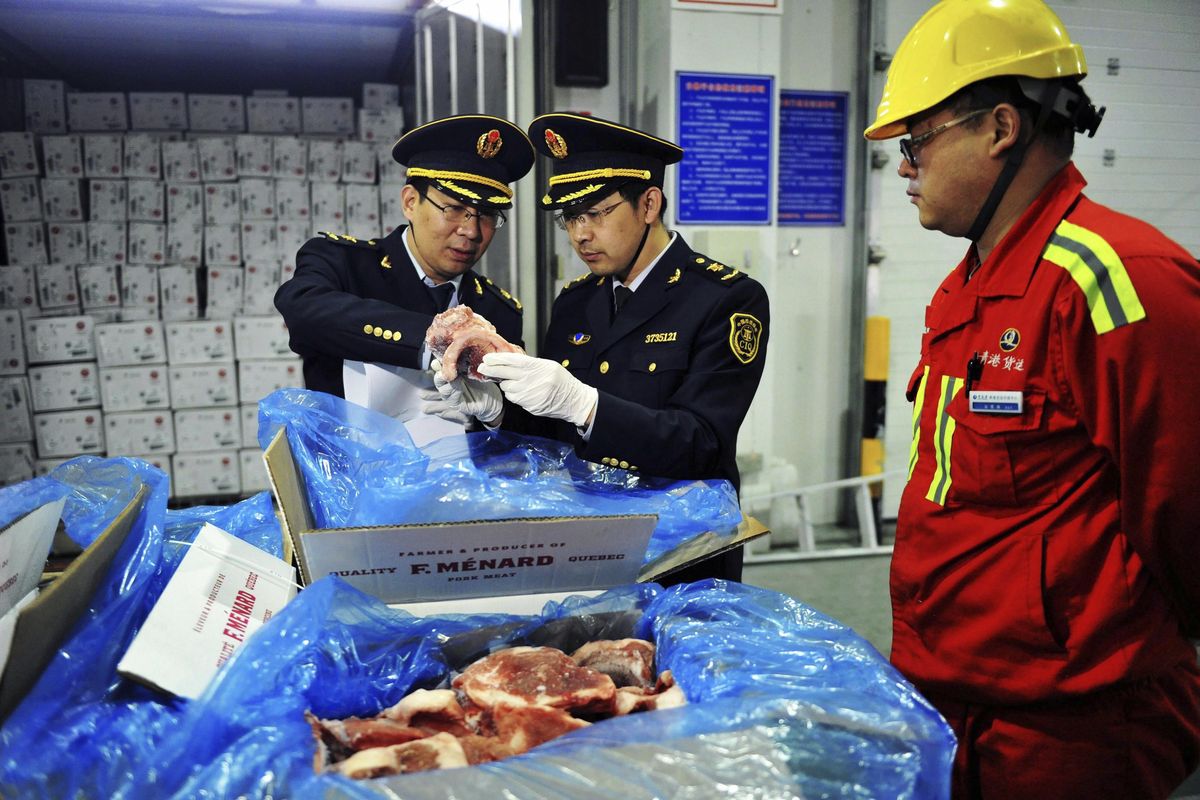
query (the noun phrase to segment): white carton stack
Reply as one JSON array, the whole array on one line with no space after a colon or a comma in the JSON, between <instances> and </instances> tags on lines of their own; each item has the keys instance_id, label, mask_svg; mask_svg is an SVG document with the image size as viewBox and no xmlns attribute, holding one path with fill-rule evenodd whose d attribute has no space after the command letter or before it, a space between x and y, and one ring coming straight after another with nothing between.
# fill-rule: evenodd
<instances>
[{"instance_id":1,"label":"white carton stack","mask_svg":"<svg viewBox=\"0 0 1200 800\"><path fill-rule=\"evenodd\" d=\"M170 366L175 428L178 433L178 451L172 460L176 497L241 493L240 467L236 454L240 435L233 328L230 320L166 322L167 353Z\"/></svg>"},{"instance_id":2,"label":"white carton stack","mask_svg":"<svg viewBox=\"0 0 1200 800\"><path fill-rule=\"evenodd\" d=\"M241 407L240 417L243 428L239 443L244 446L239 456L243 467L242 488L244 494L264 490L266 478L257 441L257 405L262 398L279 388L303 386L301 361L289 348L289 333L282 319L277 315L241 316L234 319L234 342L239 370L239 399Z\"/></svg>"},{"instance_id":3,"label":"white carton stack","mask_svg":"<svg viewBox=\"0 0 1200 800\"><path fill-rule=\"evenodd\" d=\"M96 341L101 405L104 411L107 453L111 456L132 456L149 461L152 457L163 462L174 450L173 420L170 411L170 392L166 346L162 323L157 320L143 320L96 325Z\"/></svg>"},{"instance_id":4,"label":"white carton stack","mask_svg":"<svg viewBox=\"0 0 1200 800\"><path fill-rule=\"evenodd\" d=\"M34 430L38 458L63 458L86 454L103 454L105 448L103 423L97 379L97 352L95 346L93 318L88 316L25 318L23 329L30 379L30 399L34 414Z\"/></svg>"}]
</instances>

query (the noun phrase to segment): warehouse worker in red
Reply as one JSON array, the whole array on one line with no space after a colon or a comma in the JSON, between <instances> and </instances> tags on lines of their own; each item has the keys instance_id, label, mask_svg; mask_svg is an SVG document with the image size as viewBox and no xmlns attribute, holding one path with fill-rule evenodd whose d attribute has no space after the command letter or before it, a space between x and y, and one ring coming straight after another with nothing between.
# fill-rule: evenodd
<instances>
[{"instance_id":1,"label":"warehouse worker in red","mask_svg":"<svg viewBox=\"0 0 1200 800\"><path fill-rule=\"evenodd\" d=\"M1087 70L1083 53L1042 0L944 0L919 19L896 52L868 139L901 138L899 171L923 227L968 240L966 255L936 290L926 312L921 359L908 384L913 430L908 479L899 511L891 579L894 663L941 711L960 739L951 788L955 798L1164 798L1200 764L1200 674L1191 637L1200 636L1200 424L1196 405L1200 396L1200 263L1154 227L1089 200L1071 154L1075 133L1094 134L1103 116L1079 85Z\"/></svg>"}]
</instances>

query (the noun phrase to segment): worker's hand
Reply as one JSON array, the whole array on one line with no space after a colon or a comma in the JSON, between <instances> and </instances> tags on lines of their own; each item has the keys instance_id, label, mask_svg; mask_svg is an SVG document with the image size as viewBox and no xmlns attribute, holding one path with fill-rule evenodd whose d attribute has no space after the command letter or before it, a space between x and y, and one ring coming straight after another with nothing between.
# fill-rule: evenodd
<instances>
[{"instance_id":1,"label":"worker's hand","mask_svg":"<svg viewBox=\"0 0 1200 800\"><path fill-rule=\"evenodd\" d=\"M457 412L462 418L473 418L490 427L497 427L503 414L503 396L499 387L493 383L476 381L461 376L453 381L448 382L441 376L441 363L435 359L431 363L437 399L429 399L426 404L425 413L433 413L448 419L453 419L448 413Z\"/></svg>"},{"instance_id":2,"label":"worker's hand","mask_svg":"<svg viewBox=\"0 0 1200 800\"><path fill-rule=\"evenodd\" d=\"M479 372L488 377L498 379L505 398L525 409L535 416L561 419L582 428L589 424L598 401L598 390L581 382L559 363L548 359L535 358L522 353L510 353L492 352L484 356Z\"/></svg>"}]
</instances>

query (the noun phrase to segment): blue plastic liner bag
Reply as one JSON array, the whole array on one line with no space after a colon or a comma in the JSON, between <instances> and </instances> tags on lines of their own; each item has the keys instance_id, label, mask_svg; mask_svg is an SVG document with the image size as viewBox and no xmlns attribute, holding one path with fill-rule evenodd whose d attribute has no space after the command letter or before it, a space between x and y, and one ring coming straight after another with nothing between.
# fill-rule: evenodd
<instances>
[{"instance_id":1,"label":"blue plastic liner bag","mask_svg":"<svg viewBox=\"0 0 1200 800\"><path fill-rule=\"evenodd\" d=\"M126 458L103 459L89 456L71 460L57 467L50 476L70 492L62 515L69 536L86 548L134 497L140 484L149 487L148 496L99 591L31 692L0 727L0 797L126 797L131 776L146 764L158 741L174 726L187 702L170 699L118 676L115 668L204 521L209 522L279 556L281 535L269 494L262 493L233 506L167 511L168 484L165 474L145 462Z\"/></svg>"},{"instance_id":2,"label":"blue plastic liner bag","mask_svg":"<svg viewBox=\"0 0 1200 800\"><path fill-rule=\"evenodd\" d=\"M472 433L444 438L418 450L401 422L326 394L296 389L280 389L259 402L259 444L265 449L282 426L305 483L316 526L322 528L533 517L656 514L659 518L645 557L646 564L705 531L731 536L741 519L737 495L726 480L680 481L642 476L616 467L603 466L577 458L571 446L559 442L502 431Z\"/></svg>"},{"instance_id":3,"label":"blue plastic liner bag","mask_svg":"<svg viewBox=\"0 0 1200 800\"><path fill-rule=\"evenodd\" d=\"M648 583L548 604L540 616L484 615L420 619L388 607L331 576L311 585L252 637L162 740L125 793L137 797L332 797L473 800L480 798L744 798L947 798L955 739L942 718L872 647L846 627L792 599L767 590L714 580L664 589ZM444 686L454 673L495 649L524 644L555 646L570 652L588 640L641 637L657 643L657 669L671 669L690 702L686 706L605 720L555 739L520 756L484 765L360 781L313 772L315 745L304 711L326 718L375 715L414 689Z\"/></svg>"}]
</instances>

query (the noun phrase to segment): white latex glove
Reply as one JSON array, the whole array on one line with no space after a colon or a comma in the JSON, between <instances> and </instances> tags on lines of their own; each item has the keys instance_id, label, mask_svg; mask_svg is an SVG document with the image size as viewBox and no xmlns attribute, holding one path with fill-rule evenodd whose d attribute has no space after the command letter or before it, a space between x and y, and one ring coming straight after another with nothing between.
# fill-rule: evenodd
<instances>
[{"instance_id":1,"label":"white latex glove","mask_svg":"<svg viewBox=\"0 0 1200 800\"><path fill-rule=\"evenodd\" d=\"M500 389L508 400L522 407L535 416L561 419L582 428L588 425L598 402L598 389L581 382L559 363L552 360L532 357L522 353L509 353L493 352L485 355L479 370L482 375L500 380Z\"/></svg>"},{"instance_id":2,"label":"white latex glove","mask_svg":"<svg viewBox=\"0 0 1200 800\"><path fill-rule=\"evenodd\" d=\"M436 358L431 361L436 398L428 398L425 408L427 413L433 413L446 419L452 419L447 413L456 412L463 418L474 418L491 427L498 425L503 412L503 396L499 386L493 383L476 381L462 376L448 383L441 375L441 364ZM421 396L426 399L426 392Z\"/></svg>"}]
</instances>

